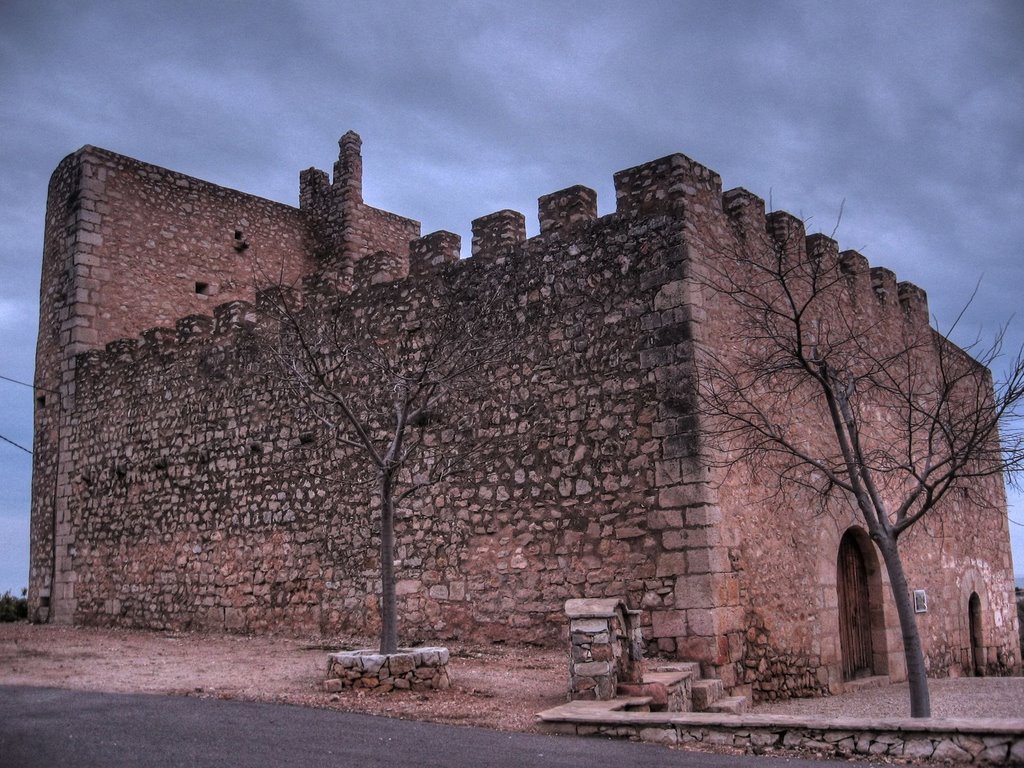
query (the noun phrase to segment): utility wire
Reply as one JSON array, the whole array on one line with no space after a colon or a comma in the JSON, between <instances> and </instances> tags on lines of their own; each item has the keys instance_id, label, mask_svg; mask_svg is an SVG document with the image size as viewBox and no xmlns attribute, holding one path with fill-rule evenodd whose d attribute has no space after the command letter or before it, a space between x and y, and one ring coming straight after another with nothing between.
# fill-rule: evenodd
<instances>
[{"instance_id":1,"label":"utility wire","mask_svg":"<svg viewBox=\"0 0 1024 768\"><path fill-rule=\"evenodd\" d=\"M0 375L0 380L7 381L22 386L37 390L59 394L58 392L17 380L6 376ZM31 450L12 440L0 434L0 440L9 444L31 455L34 453Z\"/></svg>"},{"instance_id":2,"label":"utility wire","mask_svg":"<svg viewBox=\"0 0 1024 768\"><path fill-rule=\"evenodd\" d=\"M2 375L0 375L0 380L4 380L18 385L37 390L54 394L60 394L58 391L39 386Z\"/></svg>"},{"instance_id":3,"label":"utility wire","mask_svg":"<svg viewBox=\"0 0 1024 768\"><path fill-rule=\"evenodd\" d=\"M18 385L30 388L34 390L38 389L39 390L49 392L54 392L42 387L37 387L31 384L15 379L6 376L0 375L0 380L4 380ZM33 456L33 451L14 441L0 434L0 440L9 444Z\"/></svg>"},{"instance_id":4,"label":"utility wire","mask_svg":"<svg viewBox=\"0 0 1024 768\"><path fill-rule=\"evenodd\" d=\"M5 437L2 435L0 435L0 441L8 443L31 455L34 453L30 449L26 448L18 443Z\"/></svg>"}]
</instances>

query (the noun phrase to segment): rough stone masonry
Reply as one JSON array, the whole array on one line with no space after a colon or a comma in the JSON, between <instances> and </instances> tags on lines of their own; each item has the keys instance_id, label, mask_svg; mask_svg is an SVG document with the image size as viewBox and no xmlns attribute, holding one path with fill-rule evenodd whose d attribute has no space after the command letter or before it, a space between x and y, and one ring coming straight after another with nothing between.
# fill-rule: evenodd
<instances>
[{"instance_id":1,"label":"rough stone masonry","mask_svg":"<svg viewBox=\"0 0 1024 768\"><path fill-rule=\"evenodd\" d=\"M638 609L648 653L697 662L734 692L769 698L837 692L844 687L836 559L845 535L863 559L872 643L871 674L903 678L901 639L884 568L850 509L833 504L822 512L795 488L773 497L756 474L722 471L705 460L708 436L695 411L695 358L736 328L723 302L709 301L693 277L715 260L785 233L800 258L838 245L821 235L804 236L802 223L740 188L723 192L718 174L680 154L615 173L615 212L599 217L595 192L579 185L539 198L540 234L527 239L524 215L505 209L474 220L470 258L460 259L459 236L443 231L421 236L419 223L364 203L360 138L348 132L331 175L313 168L300 173L299 208L278 204L87 145L62 161L51 178L46 215L39 333L29 600L36 620L151 628L335 634L375 632L377 625L379 515L366 488L343 482L360 471L356 460L305 419L293 396L264 377L267 342L282 333L260 310L271 284L288 284L303 323L357 323L373 309L392 308L395 317L429 319L439 297L455 280L471 284L509 319L510 357L496 376L502 397L483 397L468 408L507 440L470 473L449 479L403 505L397 523L398 597L404 643L458 639L560 644L565 627L562 606L570 598L621 598ZM931 674L1007 673L1019 665L1005 499L1000 478L987 478L943 508L943 526L909 535L904 549L911 586L928 594L920 625ZM845 298L869 343L884 344L911 324L928 324L925 293L851 251L842 253Z\"/></svg>"}]
</instances>

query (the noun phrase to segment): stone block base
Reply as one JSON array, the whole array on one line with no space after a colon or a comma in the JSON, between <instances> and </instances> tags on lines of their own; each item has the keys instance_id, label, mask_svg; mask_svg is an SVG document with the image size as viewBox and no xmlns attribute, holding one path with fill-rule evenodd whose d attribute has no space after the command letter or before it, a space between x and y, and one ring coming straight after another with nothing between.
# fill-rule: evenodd
<instances>
[{"instance_id":1,"label":"stone block base","mask_svg":"<svg viewBox=\"0 0 1024 768\"><path fill-rule=\"evenodd\" d=\"M395 690L411 690L446 689L451 685L447 669L449 654L447 647L421 647L401 650L394 654L381 654L371 648L330 654L328 658L328 678L325 682L325 689L331 692L350 688L371 690L383 693Z\"/></svg>"},{"instance_id":2,"label":"stone block base","mask_svg":"<svg viewBox=\"0 0 1024 768\"><path fill-rule=\"evenodd\" d=\"M955 763L973 765L1024 766L1024 719L934 719L828 718L771 714L671 713L632 710L629 699L605 702L570 702L538 714L541 730L552 733L626 738L664 744L691 744L734 747L755 754L786 750L817 753L829 759L845 759L856 756L909 763Z\"/></svg>"}]
</instances>

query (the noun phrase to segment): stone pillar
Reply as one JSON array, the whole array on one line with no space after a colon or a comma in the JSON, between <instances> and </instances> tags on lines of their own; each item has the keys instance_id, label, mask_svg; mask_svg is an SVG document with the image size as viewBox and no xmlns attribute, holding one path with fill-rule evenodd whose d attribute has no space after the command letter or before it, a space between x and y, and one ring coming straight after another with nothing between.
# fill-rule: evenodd
<instances>
[{"instance_id":1,"label":"stone pillar","mask_svg":"<svg viewBox=\"0 0 1024 768\"><path fill-rule=\"evenodd\" d=\"M347 203L352 204L359 204L363 203L362 188L362 175L361 136L350 130L339 139L339 158L335 166L335 172L334 185L340 184Z\"/></svg>"},{"instance_id":2,"label":"stone pillar","mask_svg":"<svg viewBox=\"0 0 1024 768\"><path fill-rule=\"evenodd\" d=\"M619 683L641 683L643 678L642 659L643 638L639 623L639 611L630 611L621 599L571 599L566 601L565 608L570 624L569 699L609 700L615 698Z\"/></svg>"}]
</instances>

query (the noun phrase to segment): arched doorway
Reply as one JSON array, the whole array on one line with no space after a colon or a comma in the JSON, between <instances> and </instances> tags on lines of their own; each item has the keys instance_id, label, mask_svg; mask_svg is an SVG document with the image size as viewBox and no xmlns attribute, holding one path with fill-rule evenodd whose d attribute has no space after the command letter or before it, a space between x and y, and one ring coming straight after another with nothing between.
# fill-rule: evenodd
<instances>
[{"instance_id":1,"label":"arched doorway","mask_svg":"<svg viewBox=\"0 0 1024 768\"><path fill-rule=\"evenodd\" d=\"M985 672L984 643L982 638L981 619L981 602L977 593L972 591L968 603L969 625L970 657L971 673L976 676L983 676Z\"/></svg>"},{"instance_id":2,"label":"arched doorway","mask_svg":"<svg viewBox=\"0 0 1024 768\"><path fill-rule=\"evenodd\" d=\"M866 536L854 528L844 534L840 543L837 561L837 579L840 639L843 679L852 680L876 674L873 636L872 605L870 580L871 570L865 556L864 549L859 539Z\"/></svg>"}]
</instances>

